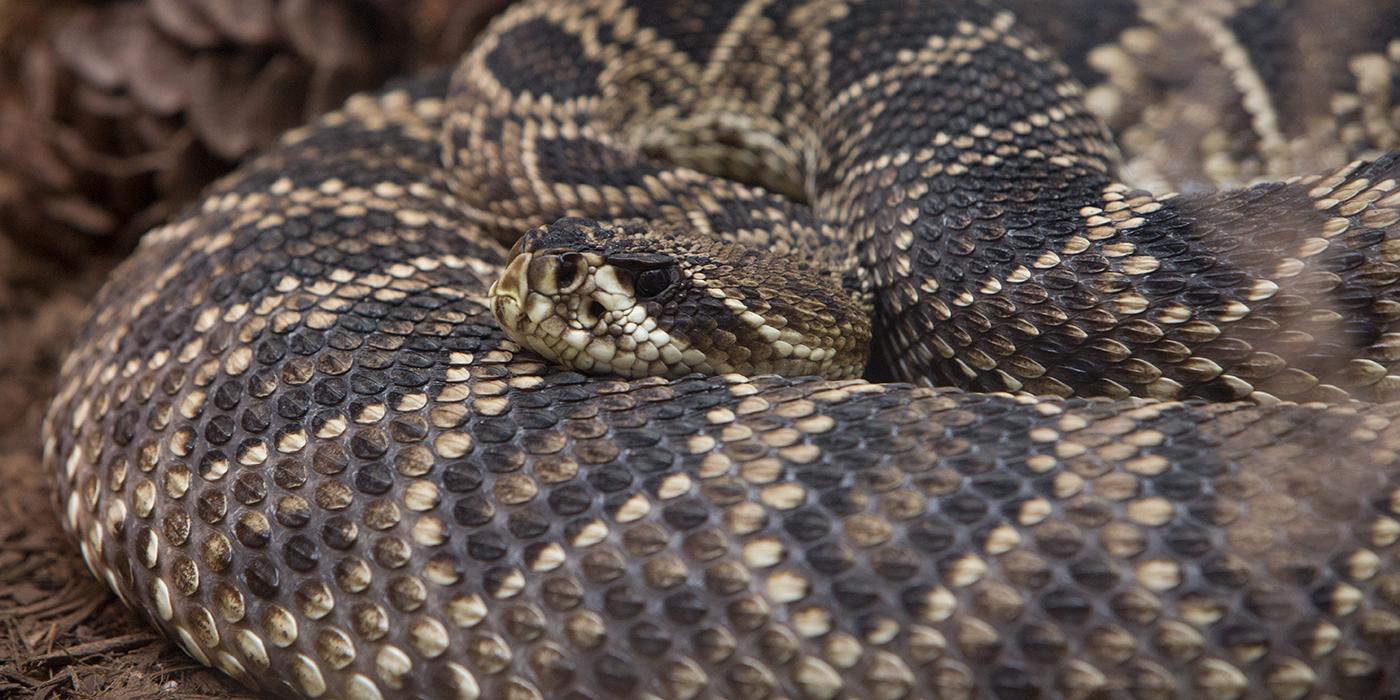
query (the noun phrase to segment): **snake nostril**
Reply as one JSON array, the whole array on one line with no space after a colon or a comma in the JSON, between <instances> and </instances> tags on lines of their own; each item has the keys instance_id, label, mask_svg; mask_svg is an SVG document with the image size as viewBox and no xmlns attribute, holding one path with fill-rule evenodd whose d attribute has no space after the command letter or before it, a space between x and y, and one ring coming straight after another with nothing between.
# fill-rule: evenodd
<instances>
[{"instance_id":1,"label":"snake nostril","mask_svg":"<svg viewBox=\"0 0 1400 700\"><path fill-rule=\"evenodd\" d=\"M579 277L582 267L582 255L571 252L559 256L556 261L555 277L556 285L563 291L571 291Z\"/></svg>"},{"instance_id":2,"label":"snake nostril","mask_svg":"<svg viewBox=\"0 0 1400 700\"><path fill-rule=\"evenodd\" d=\"M601 319L605 312L604 306L598 301L594 300L589 304L588 311L595 320Z\"/></svg>"}]
</instances>

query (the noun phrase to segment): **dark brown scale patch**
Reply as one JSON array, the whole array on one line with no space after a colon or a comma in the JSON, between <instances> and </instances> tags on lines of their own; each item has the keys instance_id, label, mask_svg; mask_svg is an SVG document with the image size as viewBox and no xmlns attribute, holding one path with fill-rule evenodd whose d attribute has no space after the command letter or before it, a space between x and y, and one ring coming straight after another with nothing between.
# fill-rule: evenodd
<instances>
[{"instance_id":1,"label":"dark brown scale patch","mask_svg":"<svg viewBox=\"0 0 1400 700\"><path fill-rule=\"evenodd\" d=\"M1143 24L1136 0L1110 0L1088 4L1073 1L1019 0L1004 4L1014 10L1021 25L1030 29L1046 44L1055 48L1057 58L1065 63L1075 77L1082 83L1091 86L1102 82L1105 76L1097 69L1090 66L1088 59L1093 50L1119 36L1123 30Z\"/></svg>"},{"instance_id":2,"label":"dark brown scale patch","mask_svg":"<svg viewBox=\"0 0 1400 700\"><path fill-rule=\"evenodd\" d=\"M702 4L693 7L685 6L663 0L643 0L633 4L638 25L652 29L662 38L671 42L675 49L683 53L691 61L702 63L723 34L726 27L732 20L740 4L732 1Z\"/></svg>"},{"instance_id":3,"label":"dark brown scale patch","mask_svg":"<svg viewBox=\"0 0 1400 700\"><path fill-rule=\"evenodd\" d=\"M254 505L262 501L267 496L267 488L265 480L258 474L251 472L244 472L238 476L235 482L233 491L236 499L245 505ZM226 458L214 459L214 453L207 453L201 463L201 476L209 480L216 470L220 473L228 468Z\"/></svg>"},{"instance_id":4,"label":"dark brown scale patch","mask_svg":"<svg viewBox=\"0 0 1400 700\"><path fill-rule=\"evenodd\" d=\"M274 599L279 595L281 586L281 572L275 563L263 556L255 556L246 563L241 575L241 579L247 589L260 598L269 599Z\"/></svg>"},{"instance_id":5,"label":"dark brown scale patch","mask_svg":"<svg viewBox=\"0 0 1400 700\"><path fill-rule=\"evenodd\" d=\"M315 570L320 560L321 555L317 544L309 537L299 534L291 537L282 546L282 557L289 567L298 572L305 573Z\"/></svg>"},{"instance_id":6,"label":"dark brown scale patch","mask_svg":"<svg viewBox=\"0 0 1400 700\"><path fill-rule=\"evenodd\" d=\"M659 165L641 160L636 157L590 140L561 138L552 140L542 140L538 147L550 151L552 157L541 161L542 176L567 186L603 184L622 187L645 178L660 175L665 169Z\"/></svg>"},{"instance_id":7,"label":"dark brown scale patch","mask_svg":"<svg viewBox=\"0 0 1400 700\"><path fill-rule=\"evenodd\" d=\"M602 66L585 56L583 45L574 35L567 33L554 24L543 20L530 20L509 28L500 35L498 45L484 58L495 79L501 82L504 88L515 93L530 92L537 95L550 94L557 100L581 97L593 93ZM515 82L517 76L526 78L527 82Z\"/></svg>"},{"instance_id":8,"label":"dark brown scale patch","mask_svg":"<svg viewBox=\"0 0 1400 700\"><path fill-rule=\"evenodd\" d=\"M850 84L893 63L899 49L916 49L922 47L928 38L934 36L950 36L956 33L956 21L965 19L975 26L985 25L993 15L986 7L969 3L959 3L956 9L946 8L930 11L913 0L882 0L871 4L859 12L852 12L826 27L832 38L830 54L837 59L831 69L830 88L833 94L839 93Z\"/></svg>"}]
</instances>

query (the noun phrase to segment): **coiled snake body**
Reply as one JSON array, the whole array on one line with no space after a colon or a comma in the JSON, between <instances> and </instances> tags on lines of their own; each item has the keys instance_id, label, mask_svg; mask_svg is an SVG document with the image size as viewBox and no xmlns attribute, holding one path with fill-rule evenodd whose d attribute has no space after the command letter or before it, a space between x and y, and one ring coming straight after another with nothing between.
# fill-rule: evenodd
<instances>
[{"instance_id":1,"label":"coiled snake body","mask_svg":"<svg viewBox=\"0 0 1400 700\"><path fill-rule=\"evenodd\" d=\"M1380 404L1400 387L1400 161L1390 155L1284 184L1161 199L1116 183L1117 154L1068 71L1009 13L975 1L528 2L509 10L448 80L431 76L356 98L222 181L192 211L151 233L103 291L70 359L46 427L46 456L60 479L60 507L92 570L196 658L279 695L358 697L1372 697L1400 691L1400 406ZM752 266L704 260L715 302L648 306L686 342L715 371L825 353L796 347L822 322L807 293L783 301L812 313L803 323L765 311L782 259L816 251L857 302L875 304L871 372L931 386L736 375L625 379L577 374L525 352L501 333L487 296L514 238L534 226L544 239L642 219L651 232L682 231L766 249ZM645 365L656 343L595 354Z\"/></svg>"}]
</instances>

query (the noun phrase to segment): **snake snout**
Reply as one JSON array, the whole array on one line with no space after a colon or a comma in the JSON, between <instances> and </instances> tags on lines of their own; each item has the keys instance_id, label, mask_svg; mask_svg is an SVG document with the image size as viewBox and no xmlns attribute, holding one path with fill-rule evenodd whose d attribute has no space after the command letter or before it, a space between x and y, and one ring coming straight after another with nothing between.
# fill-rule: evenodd
<instances>
[{"instance_id":1,"label":"snake snout","mask_svg":"<svg viewBox=\"0 0 1400 700\"><path fill-rule=\"evenodd\" d=\"M507 330L518 327L522 311L528 296L528 270L534 256L530 253L520 253L513 250L512 257L500 276L488 289L488 297L491 301L492 313Z\"/></svg>"}]
</instances>

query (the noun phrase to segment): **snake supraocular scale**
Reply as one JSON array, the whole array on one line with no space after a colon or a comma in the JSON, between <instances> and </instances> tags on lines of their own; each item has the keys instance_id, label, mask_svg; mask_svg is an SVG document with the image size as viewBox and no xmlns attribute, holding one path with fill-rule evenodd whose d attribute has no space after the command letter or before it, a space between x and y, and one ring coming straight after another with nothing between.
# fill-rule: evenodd
<instances>
[{"instance_id":1,"label":"snake supraocular scale","mask_svg":"<svg viewBox=\"0 0 1400 700\"><path fill-rule=\"evenodd\" d=\"M336 697L1164 697L1372 697L1400 691L1400 405L1334 404L1394 397L1400 364L1400 164L1393 155L1282 185L1160 199L1115 183L1116 152L1083 104L1079 85L1012 15L975 2L590 2L526 2L495 23L452 80L431 76L354 99L217 184L199 206L151 233L103 291L69 359L44 434L66 521L94 572L197 659L269 692ZM725 376L624 380L562 371L504 339L486 298L516 235L570 215L554 229L630 226L718 236L786 256L814 247L857 302L874 300L876 369L907 380L1015 395L807 378ZM771 269L730 269L705 261L730 305L656 308L657 317L713 319L667 337L757 364L799 352L755 307ZM1356 139L1385 141L1385 116L1370 113ZM1226 63L1248 61L1223 33L1212 40ZM1078 51L1070 64L1115 65L1100 52ZM763 321L739 351L746 310Z\"/></svg>"}]
</instances>

